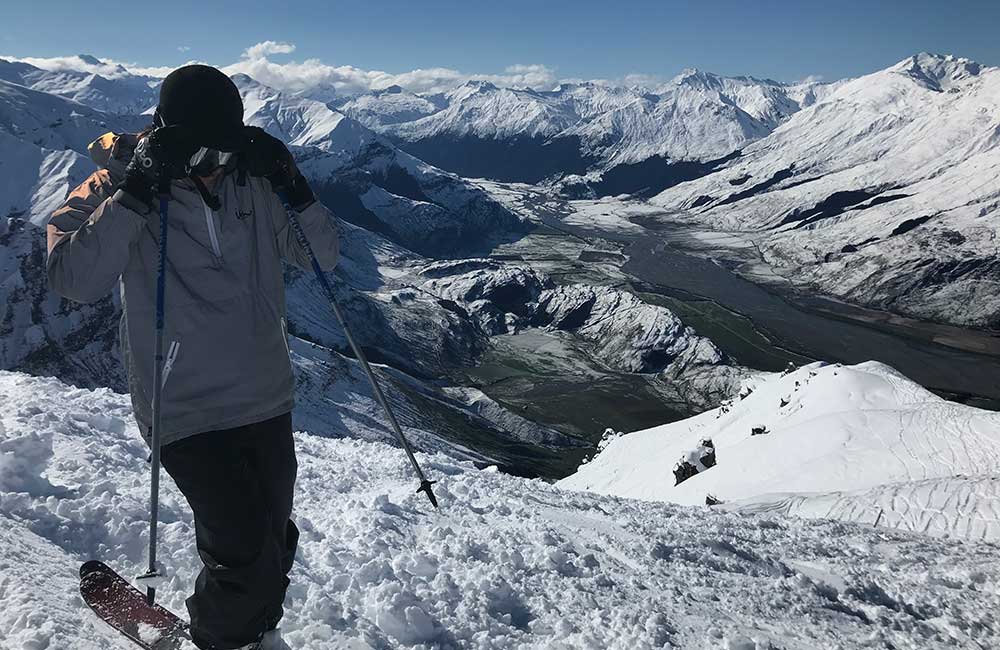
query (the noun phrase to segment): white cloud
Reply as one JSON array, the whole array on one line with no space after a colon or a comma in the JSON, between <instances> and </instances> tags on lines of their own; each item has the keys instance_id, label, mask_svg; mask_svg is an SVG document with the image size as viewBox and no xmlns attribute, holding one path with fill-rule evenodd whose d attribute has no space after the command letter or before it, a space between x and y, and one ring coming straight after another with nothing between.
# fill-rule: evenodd
<instances>
[{"instance_id":1,"label":"white cloud","mask_svg":"<svg viewBox=\"0 0 1000 650\"><path fill-rule=\"evenodd\" d=\"M308 59L301 61L275 62L268 57L274 54L289 54L295 51L295 44L277 42L268 40L247 48L239 61L222 68L227 74L243 73L266 85L288 92L302 92L321 86L332 86L339 94L353 94L398 85L412 92L423 93L443 92L472 79L486 80L498 85L542 89L549 89L557 83L555 72L544 65L514 65L507 68L503 74L470 74L447 68L418 69L402 73L393 73L376 70L366 70L352 66L331 66L317 59Z\"/></svg>"},{"instance_id":2,"label":"white cloud","mask_svg":"<svg viewBox=\"0 0 1000 650\"><path fill-rule=\"evenodd\" d=\"M98 74L108 77L120 76L129 72L116 62L105 60L100 60L92 57L79 55L47 58L35 57L21 57L0 55L0 58L10 61L26 63L42 69L59 72L64 71L80 71Z\"/></svg>"},{"instance_id":3,"label":"white cloud","mask_svg":"<svg viewBox=\"0 0 1000 650\"><path fill-rule=\"evenodd\" d=\"M258 43L246 49L243 53L243 58L251 60L261 59L270 54L290 54L294 52L297 47L293 44L268 40L263 42Z\"/></svg>"},{"instance_id":4,"label":"white cloud","mask_svg":"<svg viewBox=\"0 0 1000 650\"><path fill-rule=\"evenodd\" d=\"M142 75L160 78L164 77L179 66L144 66L134 63L128 63L107 59L99 59L85 55L43 58L39 57L22 57L7 55L0 55L0 59L9 61L26 63L41 69L59 72L64 71L74 71L98 74L107 78L114 78L129 74ZM183 65L194 63L204 63L199 61L190 61Z\"/></svg>"},{"instance_id":5,"label":"white cloud","mask_svg":"<svg viewBox=\"0 0 1000 650\"><path fill-rule=\"evenodd\" d=\"M364 69L348 65L334 66L317 59L274 61L270 56L293 54L297 47L292 43L267 40L247 47L237 61L227 65L212 62L229 75L243 73L264 84L285 92L306 92L319 88L334 89L338 95L355 94L397 85L416 93L434 93L447 91L471 80L488 81L498 86L550 90L563 81L552 68L539 64L517 64L509 66L500 73L471 73L443 67L417 69L399 73ZM45 58L35 57L4 57L8 60L24 62L47 70L78 70L115 78L127 72L161 78L179 66L148 66L111 60L74 56ZM595 80L610 85L652 85L657 77L635 74L620 80ZM177 51L184 52L191 50L188 46L178 46ZM208 63L203 61L189 61L188 63Z\"/></svg>"},{"instance_id":6,"label":"white cloud","mask_svg":"<svg viewBox=\"0 0 1000 650\"><path fill-rule=\"evenodd\" d=\"M170 72L183 65L187 65L199 63L206 64L202 61L191 60L183 64L175 66L156 66L146 67L133 64L124 64L127 69L132 73L151 77L160 78L166 77Z\"/></svg>"},{"instance_id":7,"label":"white cloud","mask_svg":"<svg viewBox=\"0 0 1000 650\"><path fill-rule=\"evenodd\" d=\"M623 77L618 83L627 86L637 86L649 88L655 87L663 84L666 80L661 76L642 73L632 73Z\"/></svg>"}]
</instances>

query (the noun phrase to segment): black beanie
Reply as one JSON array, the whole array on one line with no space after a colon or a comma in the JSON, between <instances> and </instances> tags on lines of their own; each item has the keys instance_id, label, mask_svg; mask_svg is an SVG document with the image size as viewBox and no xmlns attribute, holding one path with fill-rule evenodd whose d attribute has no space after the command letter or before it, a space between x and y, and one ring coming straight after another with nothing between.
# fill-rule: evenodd
<instances>
[{"instance_id":1,"label":"black beanie","mask_svg":"<svg viewBox=\"0 0 1000 650\"><path fill-rule=\"evenodd\" d=\"M203 65L188 65L175 70L166 77L161 86L157 112L165 125L183 125L192 129L198 142L202 146L223 151L239 151L243 144L243 105L239 91L231 79L218 69Z\"/></svg>"}]
</instances>

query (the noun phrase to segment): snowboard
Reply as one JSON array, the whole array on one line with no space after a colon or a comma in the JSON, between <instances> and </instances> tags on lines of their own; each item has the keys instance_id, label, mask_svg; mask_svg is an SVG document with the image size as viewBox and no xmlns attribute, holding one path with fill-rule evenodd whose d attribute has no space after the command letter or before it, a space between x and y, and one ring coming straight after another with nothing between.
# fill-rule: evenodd
<instances>
[{"instance_id":1,"label":"snowboard","mask_svg":"<svg viewBox=\"0 0 1000 650\"><path fill-rule=\"evenodd\" d=\"M185 640L189 640L186 623L164 607L157 605L149 606L144 594L101 561L88 561L80 567L80 592L85 602L103 621L146 650L179 650Z\"/></svg>"}]
</instances>

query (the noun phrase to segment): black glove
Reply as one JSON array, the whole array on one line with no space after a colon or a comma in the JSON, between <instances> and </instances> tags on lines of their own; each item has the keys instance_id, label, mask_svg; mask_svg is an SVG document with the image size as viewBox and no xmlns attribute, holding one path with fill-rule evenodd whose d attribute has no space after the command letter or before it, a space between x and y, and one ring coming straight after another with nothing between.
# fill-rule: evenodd
<instances>
[{"instance_id":1,"label":"black glove","mask_svg":"<svg viewBox=\"0 0 1000 650\"><path fill-rule=\"evenodd\" d=\"M140 139L135 148L132 159L126 167L124 180L121 189L147 205L152 203L161 186L168 185L171 180L185 178L188 174L188 161L199 148L190 131L180 126L166 126L154 130Z\"/></svg>"},{"instance_id":2,"label":"black glove","mask_svg":"<svg viewBox=\"0 0 1000 650\"><path fill-rule=\"evenodd\" d=\"M246 127L245 132L247 141L243 154L244 166L250 175L267 178L276 192L285 197L294 208L299 209L306 207L315 200L314 195L306 180L299 171L292 155L285 144L259 127Z\"/></svg>"}]
</instances>

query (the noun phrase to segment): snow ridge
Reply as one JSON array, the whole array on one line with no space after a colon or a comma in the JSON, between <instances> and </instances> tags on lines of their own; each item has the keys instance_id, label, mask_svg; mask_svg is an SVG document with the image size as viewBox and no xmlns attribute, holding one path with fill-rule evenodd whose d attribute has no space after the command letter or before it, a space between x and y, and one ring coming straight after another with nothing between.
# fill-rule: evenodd
<instances>
[{"instance_id":1,"label":"snow ridge","mask_svg":"<svg viewBox=\"0 0 1000 650\"><path fill-rule=\"evenodd\" d=\"M739 510L840 518L885 526L898 526L930 534L996 540L1000 534L1000 487L996 481L1000 461L1000 414L944 401L882 363L868 362L849 367L818 362L784 374L750 379L739 398L693 418L616 438L598 456L558 484L567 488L692 505L704 504L709 496ZM713 439L718 464L676 486L668 468L704 438Z\"/></svg>"}]
</instances>

